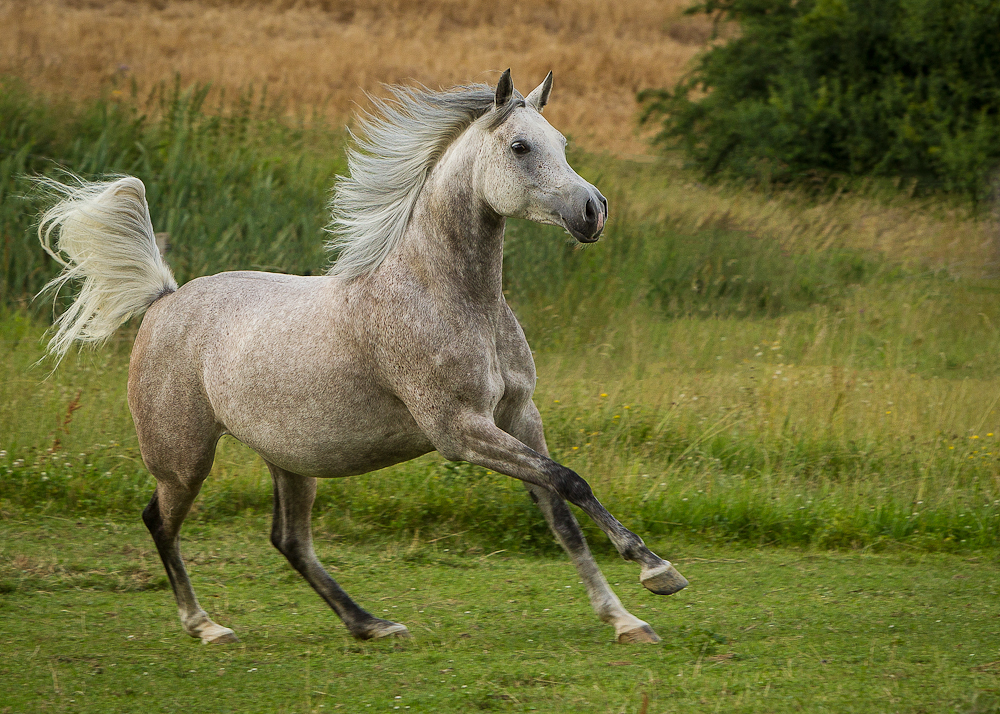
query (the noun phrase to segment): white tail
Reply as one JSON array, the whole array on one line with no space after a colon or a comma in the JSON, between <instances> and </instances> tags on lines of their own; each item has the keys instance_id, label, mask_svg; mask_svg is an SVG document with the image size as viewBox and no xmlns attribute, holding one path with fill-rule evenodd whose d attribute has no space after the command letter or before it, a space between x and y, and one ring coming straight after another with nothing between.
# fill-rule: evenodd
<instances>
[{"instance_id":1,"label":"white tail","mask_svg":"<svg viewBox=\"0 0 1000 714\"><path fill-rule=\"evenodd\" d=\"M61 360L75 341L100 343L108 339L118 327L131 317L143 313L159 296L177 289L176 281L159 253L152 227L143 183L132 176L106 182L88 182L78 179L78 185L70 186L51 179L41 178L37 181L62 199L42 216L38 231L42 247L65 269L40 292L57 291L70 280L80 280L82 284L79 296L54 324L55 333L48 344L48 351Z\"/></svg>"}]
</instances>

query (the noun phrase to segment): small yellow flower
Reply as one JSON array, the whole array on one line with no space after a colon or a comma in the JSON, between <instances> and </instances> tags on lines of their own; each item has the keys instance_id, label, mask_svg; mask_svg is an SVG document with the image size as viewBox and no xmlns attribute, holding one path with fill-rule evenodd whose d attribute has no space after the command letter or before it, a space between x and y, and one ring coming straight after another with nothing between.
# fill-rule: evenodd
<instances>
[{"instance_id":1,"label":"small yellow flower","mask_svg":"<svg viewBox=\"0 0 1000 714\"><path fill-rule=\"evenodd\" d=\"M952 450L956 447L952 446L947 447L951 450Z\"/></svg>"},{"instance_id":2,"label":"small yellow flower","mask_svg":"<svg viewBox=\"0 0 1000 714\"><path fill-rule=\"evenodd\" d=\"M599 396L603 398L607 397L609 395L606 393L601 393Z\"/></svg>"},{"instance_id":3,"label":"small yellow flower","mask_svg":"<svg viewBox=\"0 0 1000 714\"><path fill-rule=\"evenodd\" d=\"M892 413L890 409L889 411L886 411L886 414L889 415Z\"/></svg>"},{"instance_id":4,"label":"small yellow flower","mask_svg":"<svg viewBox=\"0 0 1000 714\"><path fill-rule=\"evenodd\" d=\"M554 402L554 403L558 404L561 403L559 399L555 399Z\"/></svg>"},{"instance_id":5,"label":"small yellow flower","mask_svg":"<svg viewBox=\"0 0 1000 714\"><path fill-rule=\"evenodd\" d=\"M579 448L578 446L574 446L573 445L572 450L578 450Z\"/></svg>"},{"instance_id":6,"label":"small yellow flower","mask_svg":"<svg viewBox=\"0 0 1000 714\"><path fill-rule=\"evenodd\" d=\"M617 415L617 414L613 416L613 419L619 419L620 417L620 415Z\"/></svg>"},{"instance_id":7,"label":"small yellow flower","mask_svg":"<svg viewBox=\"0 0 1000 714\"><path fill-rule=\"evenodd\" d=\"M981 438L977 435L974 435L969 438L973 439L977 439Z\"/></svg>"},{"instance_id":8,"label":"small yellow flower","mask_svg":"<svg viewBox=\"0 0 1000 714\"><path fill-rule=\"evenodd\" d=\"M987 436L993 436L994 434L992 433L988 433Z\"/></svg>"}]
</instances>

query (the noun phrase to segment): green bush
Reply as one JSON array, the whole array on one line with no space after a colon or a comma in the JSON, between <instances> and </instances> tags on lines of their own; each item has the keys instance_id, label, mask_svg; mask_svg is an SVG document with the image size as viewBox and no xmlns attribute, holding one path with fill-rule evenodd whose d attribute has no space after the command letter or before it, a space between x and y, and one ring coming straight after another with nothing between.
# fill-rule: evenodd
<instances>
[{"instance_id":1,"label":"green bush","mask_svg":"<svg viewBox=\"0 0 1000 714\"><path fill-rule=\"evenodd\" d=\"M820 174L865 175L903 177L923 188L959 192L979 201L989 193L1000 159L1000 2L996 0L706 0L689 9L739 24L737 36L708 50L674 89L643 92L643 121L663 121L656 142L681 148L704 173L784 181Z\"/></svg>"}]
</instances>

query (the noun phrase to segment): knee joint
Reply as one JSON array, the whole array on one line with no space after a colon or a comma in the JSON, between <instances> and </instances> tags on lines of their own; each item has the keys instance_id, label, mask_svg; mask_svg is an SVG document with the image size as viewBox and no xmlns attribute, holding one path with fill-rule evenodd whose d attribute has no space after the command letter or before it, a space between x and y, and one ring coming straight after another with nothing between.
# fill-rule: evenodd
<instances>
[{"instance_id":1,"label":"knee joint","mask_svg":"<svg viewBox=\"0 0 1000 714\"><path fill-rule=\"evenodd\" d=\"M555 472L552 476L552 484L555 491L562 498L577 505L593 498L593 492L587 481L571 470L557 464Z\"/></svg>"}]
</instances>

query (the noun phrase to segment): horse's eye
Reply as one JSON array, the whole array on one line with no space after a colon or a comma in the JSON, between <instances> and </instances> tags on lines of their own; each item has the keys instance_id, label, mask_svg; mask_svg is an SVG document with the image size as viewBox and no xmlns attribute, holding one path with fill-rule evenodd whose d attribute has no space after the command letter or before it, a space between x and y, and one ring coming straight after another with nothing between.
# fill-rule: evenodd
<instances>
[{"instance_id":1,"label":"horse's eye","mask_svg":"<svg viewBox=\"0 0 1000 714\"><path fill-rule=\"evenodd\" d=\"M530 145L526 142L518 140L512 143L511 148L514 153L518 155L523 155L529 153L531 149Z\"/></svg>"}]
</instances>

